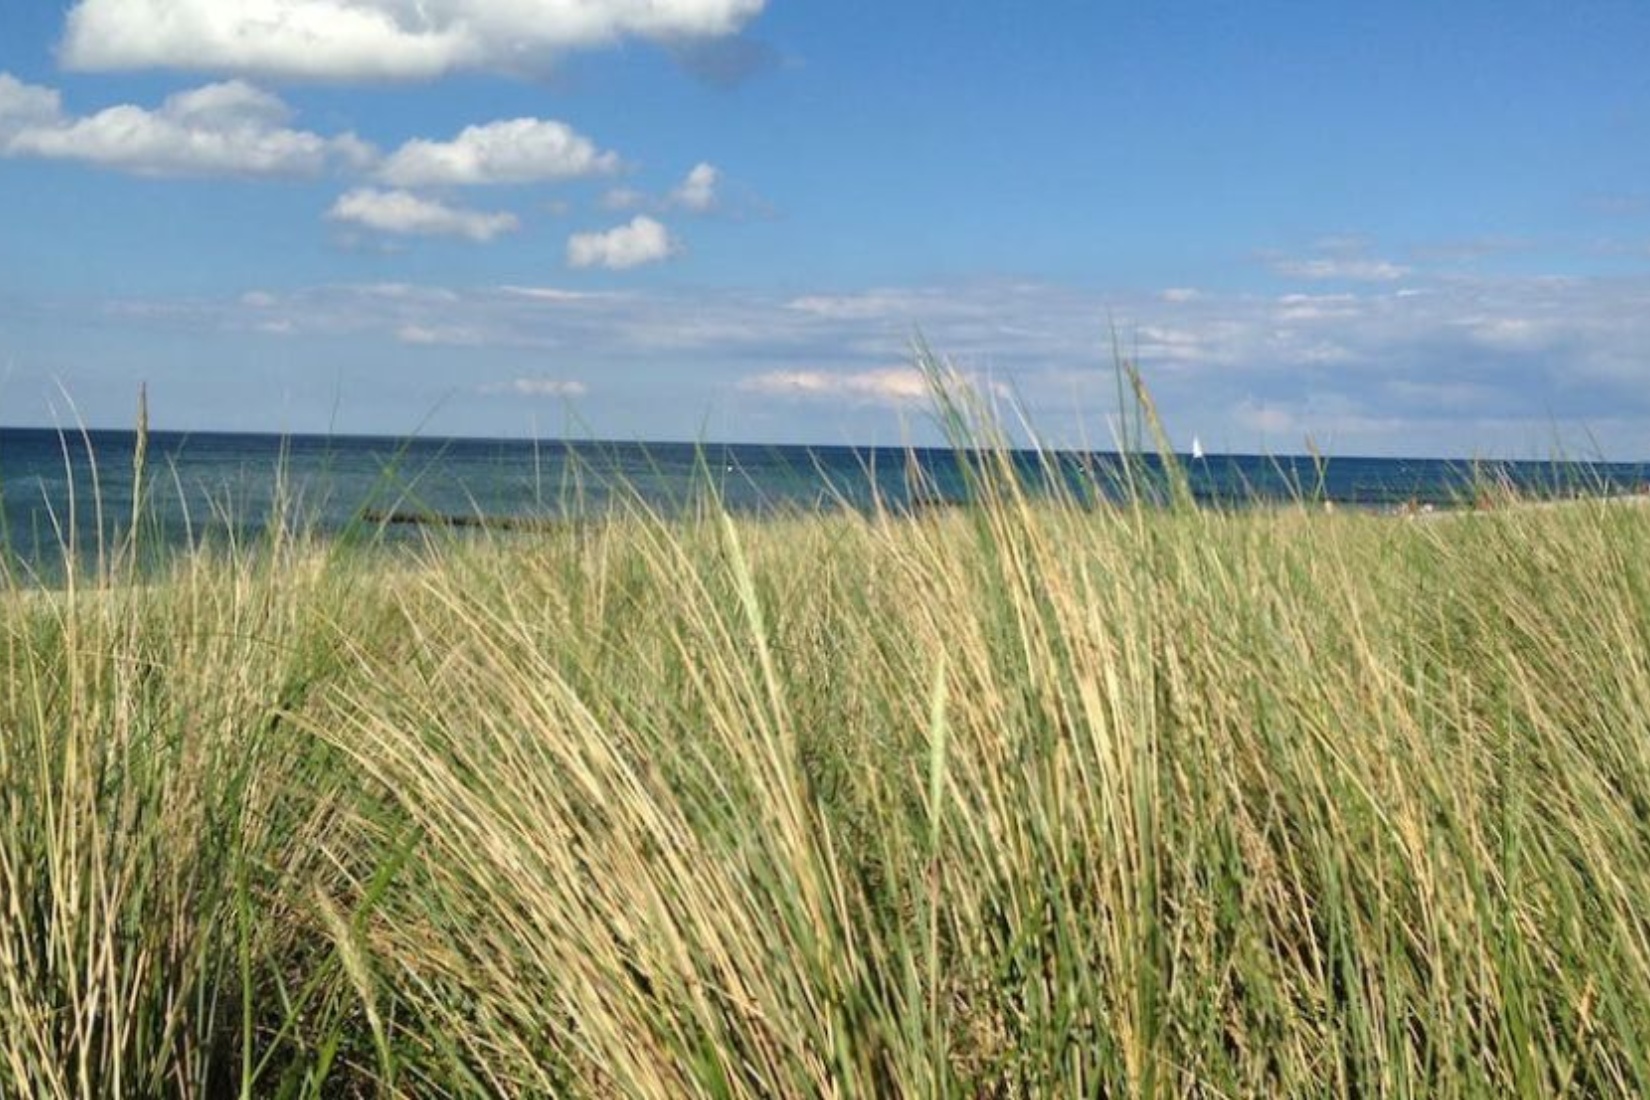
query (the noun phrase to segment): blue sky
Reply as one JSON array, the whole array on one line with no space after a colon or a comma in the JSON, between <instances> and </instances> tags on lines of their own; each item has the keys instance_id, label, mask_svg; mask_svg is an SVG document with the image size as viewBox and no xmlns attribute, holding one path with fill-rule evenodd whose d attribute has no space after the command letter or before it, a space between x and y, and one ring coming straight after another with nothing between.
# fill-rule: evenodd
<instances>
[{"instance_id":1,"label":"blue sky","mask_svg":"<svg viewBox=\"0 0 1650 1100\"><path fill-rule=\"evenodd\" d=\"M759 0L32 0L0 6L0 423L129 425L139 381L149 384L153 422L169 428L885 443L932 438L910 352L916 333L990 391L1013 397L1053 443L1107 445L1113 436L1112 333L1139 361L1175 439L1214 450L1378 454L1650 457L1650 8L1641 2L1040 4Z\"/></svg>"}]
</instances>

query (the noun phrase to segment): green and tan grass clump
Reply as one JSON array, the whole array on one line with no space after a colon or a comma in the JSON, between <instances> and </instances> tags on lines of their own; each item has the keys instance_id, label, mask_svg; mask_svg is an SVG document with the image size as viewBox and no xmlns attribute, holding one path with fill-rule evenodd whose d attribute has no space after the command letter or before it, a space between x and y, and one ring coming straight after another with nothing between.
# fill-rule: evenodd
<instances>
[{"instance_id":1,"label":"green and tan grass clump","mask_svg":"<svg viewBox=\"0 0 1650 1100\"><path fill-rule=\"evenodd\" d=\"M263 554L183 562L166 582L9 598L0 721L0 1091L8 1095L815 1096L1640 1095L1650 1078L1650 510L1603 502L1454 516L1427 523L1294 509L1223 513L1033 494L987 449L968 508L735 520L714 509L667 521L640 508L583 527L435 540L410 567L297 541Z\"/></svg>"}]
</instances>

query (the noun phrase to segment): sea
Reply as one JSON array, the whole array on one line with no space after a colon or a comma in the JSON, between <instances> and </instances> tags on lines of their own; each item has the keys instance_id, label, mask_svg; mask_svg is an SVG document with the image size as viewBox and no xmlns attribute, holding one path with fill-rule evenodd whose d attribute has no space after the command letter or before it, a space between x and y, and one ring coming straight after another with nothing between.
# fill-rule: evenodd
<instances>
[{"instance_id":1,"label":"sea","mask_svg":"<svg viewBox=\"0 0 1650 1100\"><path fill-rule=\"evenodd\" d=\"M402 540L428 528L517 528L599 516L616 507L640 503L665 515L710 504L740 514L777 514L849 508L911 510L966 502L979 453L956 449L285 435L152 431L146 438L141 508L132 504L138 437L134 431L0 428L0 543L9 562L36 569L64 559L66 547L82 558L108 551L139 516L150 550L172 551L214 542L257 540L277 521L324 537L367 531ZM1640 492L1650 485L1650 464L1561 461L1470 462L1434 459L1240 455L1174 456L1022 451L1009 455L1027 483L1042 492L1062 482L1084 499L1115 498L1131 491L1168 500L1171 467L1178 467L1193 498L1206 506L1237 507L1301 500L1370 509L1443 508L1468 502L1485 487L1509 488L1528 496Z\"/></svg>"}]
</instances>

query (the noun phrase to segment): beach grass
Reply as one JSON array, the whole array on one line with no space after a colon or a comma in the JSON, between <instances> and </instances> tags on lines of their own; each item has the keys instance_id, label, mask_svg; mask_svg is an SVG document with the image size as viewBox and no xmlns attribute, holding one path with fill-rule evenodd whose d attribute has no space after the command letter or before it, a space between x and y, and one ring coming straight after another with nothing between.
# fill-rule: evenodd
<instances>
[{"instance_id":1,"label":"beach grass","mask_svg":"<svg viewBox=\"0 0 1650 1100\"><path fill-rule=\"evenodd\" d=\"M13 585L0 623L0 1094L24 1096L875 1096L1644 1095L1650 1076L1650 510L1602 501L1443 516L1427 523L1298 507L1221 511L1095 495L1027 492L967 395L942 395L941 416L984 442L968 506L909 515L855 511L737 520L709 506L671 519L635 505L598 522L532 530L435 531L413 556L327 542L279 524L266 544L185 556L138 584L111 565L44 592Z\"/></svg>"}]
</instances>

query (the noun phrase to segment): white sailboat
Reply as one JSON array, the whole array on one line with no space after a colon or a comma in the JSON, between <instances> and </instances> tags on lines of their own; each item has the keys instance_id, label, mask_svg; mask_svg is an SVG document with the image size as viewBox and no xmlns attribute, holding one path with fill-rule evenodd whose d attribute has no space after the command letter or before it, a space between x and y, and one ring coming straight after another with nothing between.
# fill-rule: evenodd
<instances>
[{"instance_id":1,"label":"white sailboat","mask_svg":"<svg viewBox=\"0 0 1650 1100\"><path fill-rule=\"evenodd\" d=\"M1195 434L1191 443L1191 457L1195 460L1200 460L1205 458L1205 452L1198 437Z\"/></svg>"}]
</instances>

